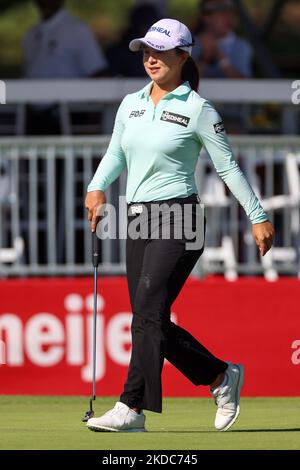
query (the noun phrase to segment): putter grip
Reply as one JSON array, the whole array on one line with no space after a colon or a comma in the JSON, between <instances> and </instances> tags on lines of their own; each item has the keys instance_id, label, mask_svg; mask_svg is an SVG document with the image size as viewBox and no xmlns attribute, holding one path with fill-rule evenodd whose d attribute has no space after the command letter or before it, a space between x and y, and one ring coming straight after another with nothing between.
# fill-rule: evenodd
<instances>
[{"instance_id":1,"label":"putter grip","mask_svg":"<svg viewBox=\"0 0 300 470\"><path fill-rule=\"evenodd\" d=\"M96 232L92 232L92 262L94 267L98 267L99 261L99 243L98 238L96 234Z\"/></svg>"}]
</instances>

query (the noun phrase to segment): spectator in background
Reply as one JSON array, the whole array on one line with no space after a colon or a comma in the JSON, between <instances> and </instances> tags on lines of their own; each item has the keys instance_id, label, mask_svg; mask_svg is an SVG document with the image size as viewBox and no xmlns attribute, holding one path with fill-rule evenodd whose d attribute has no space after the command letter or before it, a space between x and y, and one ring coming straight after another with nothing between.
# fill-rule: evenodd
<instances>
[{"instance_id":1,"label":"spectator in background","mask_svg":"<svg viewBox=\"0 0 300 470\"><path fill-rule=\"evenodd\" d=\"M64 8L64 0L34 0L40 10L41 22L32 28L27 34L23 43L25 76L28 78L44 79L59 78L83 78L101 76L107 67L106 60L91 30L85 23L74 17Z\"/></svg>"},{"instance_id":2,"label":"spectator in background","mask_svg":"<svg viewBox=\"0 0 300 470\"><path fill-rule=\"evenodd\" d=\"M24 73L26 78L33 79L69 79L98 77L105 74L107 70L107 63L101 49L88 25L71 15L64 7L64 0L34 0L40 12L41 21L28 32L23 41ZM27 110L27 134L60 134L60 128L58 108L53 102L38 106L30 106Z\"/></svg>"},{"instance_id":3,"label":"spectator in background","mask_svg":"<svg viewBox=\"0 0 300 470\"><path fill-rule=\"evenodd\" d=\"M234 31L234 4L232 0L202 0L200 7L201 14L198 25L194 33L195 39L195 45L193 49L193 57L199 66L200 76L207 78L244 78L251 77L252 73L252 49L249 43L245 40L237 36Z\"/></svg>"},{"instance_id":4,"label":"spectator in background","mask_svg":"<svg viewBox=\"0 0 300 470\"><path fill-rule=\"evenodd\" d=\"M114 44L105 52L109 63L110 74L113 76L136 77L145 77L145 70L142 61L136 61L136 57L128 48L128 43L133 39L137 37L143 37L151 25L160 19L160 16L155 6L150 4L145 4L135 7L131 10L128 27L124 32L118 42Z\"/></svg>"}]
</instances>

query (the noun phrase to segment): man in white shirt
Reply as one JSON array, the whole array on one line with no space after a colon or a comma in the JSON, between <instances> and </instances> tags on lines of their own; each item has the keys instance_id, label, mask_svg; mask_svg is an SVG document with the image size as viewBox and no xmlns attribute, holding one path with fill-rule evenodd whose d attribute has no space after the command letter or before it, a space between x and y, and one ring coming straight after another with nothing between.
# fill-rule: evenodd
<instances>
[{"instance_id":1,"label":"man in white shirt","mask_svg":"<svg viewBox=\"0 0 300 470\"><path fill-rule=\"evenodd\" d=\"M40 10L41 22L34 26L27 34L23 42L24 62L25 74L26 78L42 79L61 78L83 78L99 76L103 74L107 67L107 63L102 51L88 25L71 15L67 10L63 8L64 0L34 0Z\"/></svg>"},{"instance_id":2,"label":"man in white shirt","mask_svg":"<svg viewBox=\"0 0 300 470\"><path fill-rule=\"evenodd\" d=\"M88 25L73 16L64 8L64 0L34 0L40 11L41 21L28 32L23 41L24 73L27 79L74 79L99 77L107 73L108 65L101 49ZM60 134L62 130L57 103L45 103L40 105L27 106L26 113L26 135ZM83 115L81 119L85 120L87 116Z\"/></svg>"}]
</instances>

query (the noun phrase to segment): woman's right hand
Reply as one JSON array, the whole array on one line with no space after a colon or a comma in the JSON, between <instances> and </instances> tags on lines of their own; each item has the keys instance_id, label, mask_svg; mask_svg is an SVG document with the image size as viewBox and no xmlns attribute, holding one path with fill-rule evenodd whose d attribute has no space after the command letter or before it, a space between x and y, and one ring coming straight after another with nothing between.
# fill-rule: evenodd
<instances>
[{"instance_id":1,"label":"woman's right hand","mask_svg":"<svg viewBox=\"0 0 300 470\"><path fill-rule=\"evenodd\" d=\"M99 190L87 192L85 200L85 207L88 211L88 219L91 223L91 231L94 232L98 223L100 218L103 214L104 209L106 201L106 197L104 192Z\"/></svg>"}]
</instances>

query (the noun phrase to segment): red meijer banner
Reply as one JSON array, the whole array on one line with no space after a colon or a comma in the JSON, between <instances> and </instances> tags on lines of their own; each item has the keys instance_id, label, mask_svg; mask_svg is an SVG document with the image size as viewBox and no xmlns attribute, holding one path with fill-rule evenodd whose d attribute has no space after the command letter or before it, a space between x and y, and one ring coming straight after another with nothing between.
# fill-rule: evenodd
<instances>
[{"instance_id":1,"label":"red meijer banner","mask_svg":"<svg viewBox=\"0 0 300 470\"><path fill-rule=\"evenodd\" d=\"M245 279L230 283L222 279L213 278L203 281L190 279L173 306L173 320L189 331L216 355L223 359L243 363L245 367L245 385L242 393L247 396L300 396L300 282L295 279L285 279L272 283L259 278ZM75 395L90 394L92 363L91 345L92 341L93 283L91 278L54 278L50 279L0 280L0 394L22 394ZM98 294L97 395L119 395L122 389L130 356L130 334L131 312L125 277L105 278L100 277ZM163 383L165 396L207 396L208 387L195 387L167 361L164 366Z\"/></svg>"}]
</instances>

